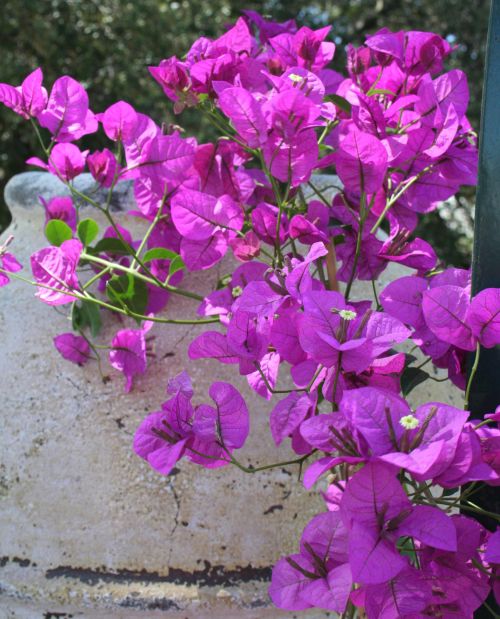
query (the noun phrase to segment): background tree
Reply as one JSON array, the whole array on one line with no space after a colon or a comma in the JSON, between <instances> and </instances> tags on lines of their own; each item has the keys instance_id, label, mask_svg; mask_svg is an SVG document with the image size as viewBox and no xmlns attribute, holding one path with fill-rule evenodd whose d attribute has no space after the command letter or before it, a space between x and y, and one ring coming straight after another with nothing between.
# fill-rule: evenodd
<instances>
[{"instance_id":1,"label":"background tree","mask_svg":"<svg viewBox=\"0 0 500 619\"><path fill-rule=\"evenodd\" d=\"M210 129L193 110L186 111L180 121L174 117L167 101L147 70L147 66L173 54L182 56L197 36L215 37L223 31L225 24L235 19L243 6L239 0L142 0L138 2L118 0L3 0L0 27L0 82L17 83L38 65L43 68L47 85L66 72L88 86L93 111L99 112L118 99L128 100L139 110L152 116L159 122L180 122L187 131L202 140L210 137ZM313 1L306 5L300 0L261 0L245 3L245 7L256 10L277 20L296 18L298 23L316 27L332 24L331 38L338 44L335 62L337 70L345 65L344 46L349 42L356 44L363 42L365 36L385 26L392 30L407 29L436 31L458 47L448 65L466 70L471 90L470 119L475 129L479 129L480 104L489 4L488 0L465 3L461 0L359 0ZM454 207L445 223L446 210L433 213L427 220L425 233L446 261L464 265L469 261L470 241L464 231L470 221L473 194L469 192ZM24 160L38 149L35 140L19 126L21 122L5 109L0 109L0 195L6 181L14 174L24 170ZM8 223L9 216L2 199L0 206L0 229ZM93 149L101 145L91 135L86 144Z\"/></svg>"}]
</instances>

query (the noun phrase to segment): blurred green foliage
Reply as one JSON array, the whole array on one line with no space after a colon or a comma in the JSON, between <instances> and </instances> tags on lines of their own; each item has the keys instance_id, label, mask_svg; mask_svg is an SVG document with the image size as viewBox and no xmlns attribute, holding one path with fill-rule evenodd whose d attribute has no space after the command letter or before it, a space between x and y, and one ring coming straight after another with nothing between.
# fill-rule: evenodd
<instances>
[{"instance_id":1,"label":"blurred green foliage","mask_svg":"<svg viewBox=\"0 0 500 619\"><path fill-rule=\"evenodd\" d=\"M17 84L38 65L43 68L47 85L63 74L69 74L79 80L88 88L92 110L99 112L118 99L128 100L137 109L152 116L158 122L179 122L187 131L202 140L210 138L210 130L191 109L184 113L180 120L172 115L171 106L147 71L147 66L174 54L182 56L199 35L215 37L246 8L254 9L277 20L296 18L299 23L317 27L332 23L331 36L337 45L336 68L341 71L345 60L344 47L348 42L362 43L365 35L385 26L393 30L407 29L436 31L458 47L449 65L463 68L469 76L471 92L470 117L474 128L479 129L480 100L489 5L489 0L465 3L461 0L348 0L300 2L296 0L263 0L243 3L239 0L135 0L3 0L0 24L0 81ZM0 111L0 191L11 176L25 169L24 161L32 154L39 154L34 136L22 119L3 107ZM452 235L442 235L444 224L434 217L429 233L446 261L464 264L468 259L468 246ZM8 221L8 213L0 202L0 230ZM86 146L101 147L100 138L88 136Z\"/></svg>"}]
</instances>

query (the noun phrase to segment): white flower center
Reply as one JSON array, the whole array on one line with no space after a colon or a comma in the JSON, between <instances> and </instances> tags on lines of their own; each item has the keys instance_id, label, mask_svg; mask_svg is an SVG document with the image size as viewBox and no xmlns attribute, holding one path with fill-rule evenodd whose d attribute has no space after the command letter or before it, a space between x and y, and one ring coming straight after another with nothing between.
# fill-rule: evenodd
<instances>
[{"instance_id":1,"label":"white flower center","mask_svg":"<svg viewBox=\"0 0 500 619\"><path fill-rule=\"evenodd\" d=\"M243 289L241 286L234 286L232 290L232 297L235 298L236 298L242 295Z\"/></svg>"},{"instance_id":2,"label":"white flower center","mask_svg":"<svg viewBox=\"0 0 500 619\"><path fill-rule=\"evenodd\" d=\"M344 309L339 311L339 314L342 319L347 321L351 321L355 319L357 317L357 313L355 311L349 310L344 310Z\"/></svg>"},{"instance_id":3,"label":"white flower center","mask_svg":"<svg viewBox=\"0 0 500 619\"><path fill-rule=\"evenodd\" d=\"M412 430L418 427L420 422L419 421L413 414L408 414L410 415L403 416L399 421L400 425L405 429L408 430Z\"/></svg>"}]
</instances>

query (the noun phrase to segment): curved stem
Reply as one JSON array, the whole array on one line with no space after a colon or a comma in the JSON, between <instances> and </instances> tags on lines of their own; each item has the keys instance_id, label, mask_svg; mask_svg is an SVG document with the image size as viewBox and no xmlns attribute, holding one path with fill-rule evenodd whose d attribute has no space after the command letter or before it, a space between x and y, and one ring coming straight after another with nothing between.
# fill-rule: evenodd
<instances>
[{"instance_id":1,"label":"curved stem","mask_svg":"<svg viewBox=\"0 0 500 619\"><path fill-rule=\"evenodd\" d=\"M333 239L331 239L326 247L328 252L325 260L326 264L329 285L329 289L335 291L339 292L339 286L337 276L336 254L335 247Z\"/></svg>"},{"instance_id":2,"label":"curved stem","mask_svg":"<svg viewBox=\"0 0 500 619\"><path fill-rule=\"evenodd\" d=\"M246 467L236 460L232 454L229 454L231 459L231 463L244 472L249 473L253 473L280 467L296 464L300 465L310 457L316 450L310 451L310 453L298 458L257 467L251 467L253 466Z\"/></svg>"},{"instance_id":3,"label":"curved stem","mask_svg":"<svg viewBox=\"0 0 500 619\"><path fill-rule=\"evenodd\" d=\"M403 182L399 189L395 192L387 202L382 212L370 231L371 235L375 233L383 221L387 213L390 209L401 196L415 183L426 173L431 170L433 166L431 165L425 168L419 173L413 177Z\"/></svg>"},{"instance_id":4,"label":"curved stem","mask_svg":"<svg viewBox=\"0 0 500 619\"><path fill-rule=\"evenodd\" d=\"M325 206L330 207L331 205L331 201L328 201L326 197L324 196L323 192L318 189L309 181L307 183L309 186L317 196L324 204Z\"/></svg>"},{"instance_id":5,"label":"curved stem","mask_svg":"<svg viewBox=\"0 0 500 619\"><path fill-rule=\"evenodd\" d=\"M273 388L270 384L261 367L259 361L255 361L255 366L261 377L266 387L271 394L281 394L288 393L286 394L292 393L296 391L305 391L305 389L293 389L277 390Z\"/></svg>"},{"instance_id":6,"label":"curved stem","mask_svg":"<svg viewBox=\"0 0 500 619\"><path fill-rule=\"evenodd\" d=\"M465 410L468 410L469 404L469 400L471 387L478 367L480 355L480 349L481 347L479 342L477 342L476 347L476 351L473 365L467 384L464 401L464 406Z\"/></svg>"},{"instance_id":7,"label":"curved stem","mask_svg":"<svg viewBox=\"0 0 500 619\"><path fill-rule=\"evenodd\" d=\"M137 259L138 259L154 229L160 220L162 216L162 212L167 198L167 193L165 192L157 212L154 218L141 241L140 244L135 253L136 255L133 259L131 265L131 269L137 270L140 266Z\"/></svg>"},{"instance_id":8,"label":"curved stem","mask_svg":"<svg viewBox=\"0 0 500 619\"><path fill-rule=\"evenodd\" d=\"M102 265L112 270L119 270L130 274L150 284L164 289L170 292L196 300L202 301L204 297L193 292L170 285L162 282L156 278L152 279L152 278L137 271L131 267L129 267L106 260L82 251L81 258L90 262L94 262Z\"/></svg>"},{"instance_id":9,"label":"curved stem","mask_svg":"<svg viewBox=\"0 0 500 619\"><path fill-rule=\"evenodd\" d=\"M85 290L89 288L93 283L99 279L108 272L109 272L111 267L107 266L93 276L82 286L83 290Z\"/></svg>"},{"instance_id":10,"label":"curved stem","mask_svg":"<svg viewBox=\"0 0 500 619\"><path fill-rule=\"evenodd\" d=\"M334 411L338 410L338 406L336 402L336 395L341 368L342 358L342 351L340 351L338 355L337 366L336 368L334 380L332 392L332 410Z\"/></svg>"},{"instance_id":11,"label":"curved stem","mask_svg":"<svg viewBox=\"0 0 500 619\"><path fill-rule=\"evenodd\" d=\"M82 300L90 302L115 312L144 321L149 321L158 323L191 325L219 323L219 317L217 316L191 320L189 319L174 319L162 318L154 316L148 316L131 311L123 309L105 302L90 295L84 289L82 292L69 289L62 289L36 282L15 273L9 272L4 269L0 268L0 273L3 273L14 279L18 280L36 287L45 289L60 293L78 300Z\"/></svg>"},{"instance_id":12,"label":"curved stem","mask_svg":"<svg viewBox=\"0 0 500 619\"><path fill-rule=\"evenodd\" d=\"M373 293L375 302L377 307L377 311L381 309L381 307L378 296L375 279L371 279Z\"/></svg>"},{"instance_id":13,"label":"curved stem","mask_svg":"<svg viewBox=\"0 0 500 619\"><path fill-rule=\"evenodd\" d=\"M365 204L366 196L363 192L360 202L360 213L357 236L356 241L355 254L354 256L351 274L345 290L345 299L348 300L354 280L356 275L357 267L361 250L361 245L364 226L367 214L367 210Z\"/></svg>"},{"instance_id":14,"label":"curved stem","mask_svg":"<svg viewBox=\"0 0 500 619\"><path fill-rule=\"evenodd\" d=\"M155 316L148 316L141 314L109 304L99 299L92 297L89 295L72 295L77 298L92 302L111 311L120 313L127 316L143 321L149 321L159 323L189 325L206 324L219 323L219 317L213 317L190 320L192 319L176 319L162 318Z\"/></svg>"},{"instance_id":15,"label":"curved stem","mask_svg":"<svg viewBox=\"0 0 500 619\"><path fill-rule=\"evenodd\" d=\"M102 380L104 384L106 381L106 377L102 370L101 359L98 350L99 346L95 345L91 340L91 339L87 337L82 329L78 329L78 331L83 338L85 339L89 346L96 356L95 360L97 361L98 370Z\"/></svg>"}]
</instances>

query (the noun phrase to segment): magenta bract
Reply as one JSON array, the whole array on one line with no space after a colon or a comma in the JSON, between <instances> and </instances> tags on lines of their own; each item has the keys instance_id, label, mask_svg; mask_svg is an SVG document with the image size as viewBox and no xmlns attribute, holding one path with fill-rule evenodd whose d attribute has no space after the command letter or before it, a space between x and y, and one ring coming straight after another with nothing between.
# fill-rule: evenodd
<instances>
[{"instance_id":1,"label":"magenta bract","mask_svg":"<svg viewBox=\"0 0 500 619\"><path fill-rule=\"evenodd\" d=\"M7 272L13 273L17 272L22 269L22 266L15 257L14 255L6 251L2 251L0 254L0 268ZM5 272L0 272L0 287L5 286L11 280Z\"/></svg>"},{"instance_id":2,"label":"magenta bract","mask_svg":"<svg viewBox=\"0 0 500 619\"><path fill-rule=\"evenodd\" d=\"M75 297L68 293L78 288L78 278L76 274L76 270L83 247L79 240L73 240L64 241L60 247L48 247L35 252L30 258L33 275L38 287L37 296L44 302L50 305L62 305L73 301Z\"/></svg>"},{"instance_id":3,"label":"magenta bract","mask_svg":"<svg viewBox=\"0 0 500 619\"><path fill-rule=\"evenodd\" d=\"M162 404L162 411L153 413L144 420L137 430L134 439L134 450L156 470L164 474L169 474L178 460L184 455L194 462L209 468L224 466L230 462L230 455L233 450L242 447L248 435L249 429L248 409L239 392L230 384L221 382L212 383L209 393L216 406L202 404L196 407L191 404L193 392L189 377L185 372L169 383L168 392L174 396Z\"/></svg>"},{"instance_id":4,"label":"magenta bract","mask_svg":"<svg viewBox=\"0 0 500 619\"><path fill-rule=\"evenodd\" d=\"M43 111L47 103L47 91L42 87L43 75L42 70L38 68L25 78L21 86L15 87L5 83L0 84L0 102L25 118L36 117Z\"/></svg>"},{"instance_id":5,"label":"magenta bract","mask_svg":"<svg viewBox=\"0 0 500 619\"><path fill-rule=\"evenodd\" d=\"M48 97L38 68L18 87L0 83L0 102L49 131L50 139L42 144L46 159L30 158L28 162L56 175L73 196L42 199L50 225L46 235L55 244L35 252L30 259L38 297L49 305L66 305L76 333L60 333L53 342L62 357L81 365L108 348L111 367L123 374L127 393L151 361L157 365L170 351L151 352L152 322L194 324L188 353L190 360L211 359L234 368L260 398L270 401L269 428L276 447L288 442L294 454L245 464L234 453L245 444L251 424L244 394L227 382L211 383L208 402L199 403L186 371L168 380L166 400L139 425L134 437L134 451L160 474L170 474L183 457L208 469L234 465L246 472L294 466L307 490L318 484L328 510L311 519L302 534L298 552L279 559L273 570L269 594L277 607L293 612L316 607L349 617L359 608L367 619L470 618L492 590L498 594L498 535L454 510L478 510L471 485L455 498L456 489L474 482L500 486L500 434L497 411L480 423L460 408L434 401L412 406L411 389L426 377L441 380L441 371L469 396L476 377L466 372L470 353L500 344L500 291L491 287L471 297L471 271L444 267L429 243L415 235L421 217L477 179L477 137L466 116L469 97L466 75L458 69L442 72L452 48L443 37L430 32L381 29L356 48L348 44L346 76L329 68L335 49L330 30L270 21L248 10L216 40L201 36L180 60L175 55L148 69L178 113L187 108L210 121L219 134L215 142L203 144L176 125L156 122L123 100L94 116L84 87L68 75L57 79ZM112 189L123 180L130 180L136 205L127 215L141 219L143 236L137 239L115 219ZM72 182L86 167L96 182L88 201L110 221L100 237L98 223L82 215L80 185ZM138 327L119 326L109 346L92 343L101 326L99 310L138 320ZM99 128L114 145L90 154L73 142ZM0 287L22 266L7 250L11 237L0 249ZM185 298L181 315L163 309L176 295ZM379 276L398 265L402 276L381 286ZM184 271L208 271L197 279L203 292L191 289L194 278ZM368 283L368 298L359 297L358 279ZM85 275L80 286L77 271L80 262ZM316 173L330 174L326 187ZM189 302L198 318L189 319Z\"/></svg>"},{"instance_id":6,"label":"magenta bract","mask_svg":"<svg viewBox=\"0 0 500 619\"><path fill-rule=\"evenodd\" d=\"M76 364L82 365L88 361L91 356L90 351L90 347L87 341L82 336L76 336L72 333L64 333L54 337L54 345L62 357Z\"/></svg>"},{"instance_id":7,"label":"magenta bract","mask_svg":"<svg viewBox=\"0 0 500 619\"><path fill-rule=\"evenodd\" d=\"M41 126L49 130L57 142L71 142L97 130L97 121L94 114L89 110L87 93L77 81L68 76L64 76L55 81L49 96L46 108L37 116Z\"/></svg>"}]
</instances>

